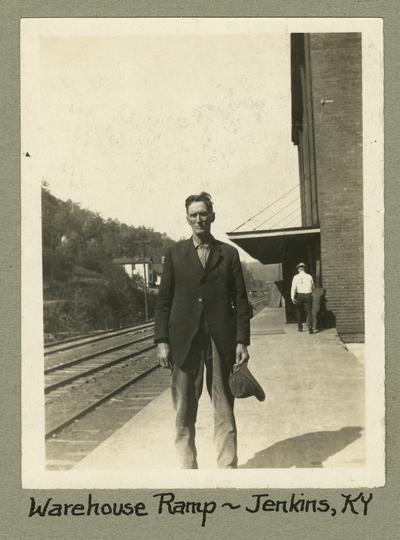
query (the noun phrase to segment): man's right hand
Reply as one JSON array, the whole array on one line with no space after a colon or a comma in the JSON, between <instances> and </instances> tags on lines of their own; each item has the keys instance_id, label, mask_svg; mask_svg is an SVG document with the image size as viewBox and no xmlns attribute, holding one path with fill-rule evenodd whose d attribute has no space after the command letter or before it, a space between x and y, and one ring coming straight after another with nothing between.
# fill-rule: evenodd
<instances>
[{"instance_id":1,"label":"man's right hand","mask_svg":"<svg viewBox=\"0 0 400 540\"><path fill-rule=\"evenodd\" d=\"M159 362L160 366L168 369L172 369L172 365L170 359L170 345L167 343L158 343L157 348L157 355Z\"/></svg>"}]
</instances>

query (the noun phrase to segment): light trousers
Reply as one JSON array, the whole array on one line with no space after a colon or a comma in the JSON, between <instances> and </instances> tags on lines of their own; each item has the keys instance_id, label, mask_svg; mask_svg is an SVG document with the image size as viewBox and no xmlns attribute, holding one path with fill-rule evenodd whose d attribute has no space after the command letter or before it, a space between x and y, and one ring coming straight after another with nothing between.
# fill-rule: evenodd
<instances>
[{"instance_id":1,"label":"light trousers","mask_svg":"<svg viewBox=\"0 0 400 540\"><path fill-rule=\"evenodd\" d=\"M202 392L204 375L206 375L206 385L213 405L214 427L214 445L216 450L217 464L218 468L237 468L237 432L233 409L234 399L230 391L228 381L230 366L222 361L216 346L209 333L206 325L202 324L192 343L188 357L182 367L173 366L171 378L171 387L173 403L176 413L176 435L175 444L181 467L187 469L197 469L198 467L195 439L196 432L195 427L198 408L198 402Z\"/></svg>"}]
</instances>

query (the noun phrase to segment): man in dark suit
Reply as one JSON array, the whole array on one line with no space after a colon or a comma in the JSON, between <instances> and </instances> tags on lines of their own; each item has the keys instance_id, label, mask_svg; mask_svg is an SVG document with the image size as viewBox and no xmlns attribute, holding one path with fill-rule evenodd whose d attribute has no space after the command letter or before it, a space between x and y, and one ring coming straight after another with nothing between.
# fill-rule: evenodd
<instances>
[{"instance_id":1,"label":"man in dark suit","mask_svg":"<svg viewBox=\"0 0 400 540\"><path fill-rule=\"evenodd\" d=\"M236 427L233 409L234 399L229 389L228 378L234 363L241 364L249 359L247 348L250 338L250 310L239 257L237 250L229 245L213 238L210 231L215 218L210 194L204 192L186 198L186 220L194 232L190 239L177 242L165 255L155 319L155 341L158 345L158 355L161 366L172 369L171 384L173 402L176 413L176 446L182 468L198 468L195 441L195 425L199 400L203 385L203 375L205 371L207 388L212 400L214 413L214 442L217 453L217 466L225 468L237 468L237 444Z\"/></svg>"}]
</instances>

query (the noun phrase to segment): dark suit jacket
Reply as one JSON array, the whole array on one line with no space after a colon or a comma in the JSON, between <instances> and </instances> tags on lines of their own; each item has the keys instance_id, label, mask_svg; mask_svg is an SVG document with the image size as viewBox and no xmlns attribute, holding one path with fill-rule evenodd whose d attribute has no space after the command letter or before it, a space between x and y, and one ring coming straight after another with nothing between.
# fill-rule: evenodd
<instances>
[{"instance_id":1,"label":"dark suit jacket","mask_svg":"<svg viewBox=\"0 0 400 540\"><path fill-rule=\"evenodd\" d=\"M155 342L169 342L171 347L171 360L176 366L181 366L187 357L192 341L198 330L202 314L207 322L212 337L223 360L230 364L234 363L236 343L250 344L250 310L239 257L237 250L229 245L214 239L205 269L201 266L192 238L176 243L165 255L163 270L155 317Z\"/></svg>"}]
</instances>

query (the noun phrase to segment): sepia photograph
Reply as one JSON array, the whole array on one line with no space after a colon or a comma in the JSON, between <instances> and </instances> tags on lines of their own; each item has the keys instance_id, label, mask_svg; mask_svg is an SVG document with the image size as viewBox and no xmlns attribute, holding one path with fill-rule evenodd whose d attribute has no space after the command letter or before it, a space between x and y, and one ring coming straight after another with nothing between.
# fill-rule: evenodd
<instances>
[{"instance_id":1,"label":"sepia photograph","mask_svg":"<svg viewBox=\"0 0 400 540\"><path fill-rule=\"evenodd\" d=\"M378 19L187 18L87 19L21 19L22 387L22 482L24 488L292 488L377 487L385 484L383 169L383 82L382 21Z\"/></svg>"}]
</instances>

